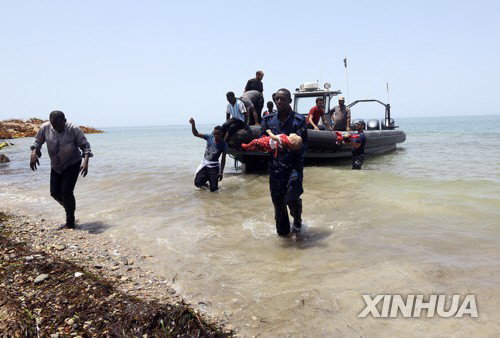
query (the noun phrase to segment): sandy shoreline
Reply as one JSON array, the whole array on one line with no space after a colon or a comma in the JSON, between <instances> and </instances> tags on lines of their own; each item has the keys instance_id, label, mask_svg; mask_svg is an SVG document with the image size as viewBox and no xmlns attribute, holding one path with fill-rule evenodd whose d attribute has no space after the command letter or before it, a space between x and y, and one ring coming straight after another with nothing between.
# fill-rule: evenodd
<instances>
[{"instance_id":1,"label":"sandy shoreline","mask_svg":"<svg viewBox=\"0 0 500 338\"><path fill-rule=\"evenodd\" d=\"M163 276L159 276L147 267L155 263L155 258L151 256L143 256L134 248L121 241L101 234L106 230L100 223L91 223L78 227L74 230L66 229L59 229L61 224L55 221L4 208L1 212L9 215L9 219L1 223L0 233L8 233L9 239L18 242L25 242L31 250L48 254L78 265L84 270L103 277L113 283L117 290L129 296L136 297L145 301L157 301L165 304L182 305L186 304L171 286L171 282ZM219 328L225 325L224 332L229 332L231 328L224 320L217 318L209 318L204 314L199 315L209 323L216 324ZM22 277L34 280L37 276L35 275ZM194 306L196 314L200 312Z\"/></svg>"}]
</instances>

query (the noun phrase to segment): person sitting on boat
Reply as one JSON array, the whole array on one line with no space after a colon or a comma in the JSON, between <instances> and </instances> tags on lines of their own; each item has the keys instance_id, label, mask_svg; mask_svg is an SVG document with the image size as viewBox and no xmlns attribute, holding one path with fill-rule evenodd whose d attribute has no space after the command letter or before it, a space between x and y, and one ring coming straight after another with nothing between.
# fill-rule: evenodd
<instances>
[{"instance_id":1,"label":"person sitting on boat","mask_svg":"<svg viewBox=\"0 0 500 338\"><path fill-rule=\"evenodd\" d=\"M300 151L291 151L286 149L280 150L275 158L271 153L268 160L269 178L271 197L274 206L277 235L286 236L290 233L290 224L287 207L287 205L291 215L294 218L292 232L296 234L300 234L302 222L301 216L302 212L302 201L300 197L303 192L303 158L306 151L308 141L308 137L305 117L293 111L290 105L292 101L291 94L287 89L282 88L277 91L274 99L278 112L264 117L261 126L260 135L263 136L269 128L275 135L282 134L291 135L293 132L302 138L302 146Z\"/></svg>"},{"instance_id":2,"label":"person sitting on boat","mask_svg":"<svg viewBox=\"0 0 500 338\"><path fill-rule=\"evenodd\" d=\"M211 193L218 190L218 182L223 179L223 173L225 166L227 149L228 149L227 143L222 138L222 126L216 126L211 134L203 134L198 132L196 128L194 119L191 117L189 121L192 126L192 132L194 136L201 138L207 141L204 157L196 172L194 183L195 186L199 188L206 186L208 181ZM222 155L221 161L219 166L219 157Z\"/></svg>"},{"instance_id":3,"label":"person sitting on boat","mask_svg":"<svg viewBox=\"0 0 500 338\"><path fill-rule=\"evenodd\" d=\"M226 122L222 126L222 134L226 143L238 130L247 128L246 119L247 121L247 111L245 106L243 102L235 97L234 92L229 91L226 96L228 102L226 113Z\"/></svg>"},{"instance_id":4,"label":"person sitting on boat","mask_svg":"<svg viewBox=\"0 0 500 338\"><path fill-rule=\"evenodd\" d=\"M270 114L276 113L277 111L278 110L274 109L274 105L273 101L269 101L268 100L267 105L268 110L263 113L263 116L266 116Z\"/></svg>"},{"instance_id":5,"label":"person sitting on boat","mask_svg":"<svg viewBox=\"0 0 500 338\"><path fill-rule=\"evenodd\" d=\"M298 151L301 149L302 143L302 138L293 132L289 135L283 134L275 135L268 129L266 131L269 136L265 136L253 140L247 144L243 143L242 146L243 149L249 151L274 152L274 156L277 157L279 148L283 148Z\"/></svg>"},{"instance_id":6,"label":"person sitting on boat","mask_svg":"<svg viewBox=\"0 0 500 338\"><path fill-rule=\"evenodd\" d=\"M364 159L364 152L366 141L366 137L364 133L365 123L364 121L359 121L355 123L355 127L358 132L358 137L350 141L352 145L352 170L360 170L362 166Z\"/></svg>"},{"instance_id":7,"label":"person sitting on boat","mask_svg":"<svg viewBox=\"0 0 500 338\"><path fill-rule=\"evenodd\" d=\"M351 113L350 108L345 105L345 98L339 95L338 100L339 105L335 106L334 108L330 110L330 115L334 121L333 130L338 131L350 131Z\"/></svg>"},{"instance_id":8,"label":"person sitting on boat","mask_svg":"<svg viewBox=\"0 0 500 338\"><path fill-rule=\"evenodd\" d=\"M264 100L263 96L259 91L255 90L251 90L244 92L240 99L245 105L246 109L249 113L248 120L248 125L255 125L259 126L261 121L261 114L264 104Z\"/></svg>"},{"instance_id":9,"label":"person sitting on boat","mask_svg":"<svg viewBox=\"0 0 500 338\"><path fill-rule=\"evenodd\" d=\"M316 104L309 112L307 119L307 129L322 130L326 128L322 126L318 126L319 120L321 116L321 118L325 127L330 130L333 130L325 117L324 106L325 106L324 97L316 97Z\"/></svg>"}]
</instances>

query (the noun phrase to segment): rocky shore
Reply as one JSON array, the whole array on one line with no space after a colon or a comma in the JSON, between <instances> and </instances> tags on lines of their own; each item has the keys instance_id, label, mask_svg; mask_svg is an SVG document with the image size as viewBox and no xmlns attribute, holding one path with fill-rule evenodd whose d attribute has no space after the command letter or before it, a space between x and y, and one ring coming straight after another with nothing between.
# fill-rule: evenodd
<instances>
[{"instance_id":1,"label":"rocky shore","mask_svg":"<svg viewBox=\"0 0 500 338\"><path fill-rule=\"evenodd\" d=\"M58 223L41 218L35 218L8 210L0 211L0 336L95 337L99 336L128 337L227 337L233 334L229 327L223 328L223 323L207 318L182 300L170 286L171 281L155 275L147 266L154 257L142 255L125 243L120 243L101 234L102 230L97 224L71 230L60 230Z\"/></svg>"},{"instance_id":2,"label":"rocky shore","mask_svg":"<svg viewBox=\"0 0 500 338\"><path fill-rule=\"evenodd\" d=\"M49 120L44 120L37 118L32 118L25 121L20 119L13 119L5 120L0 122L0 139L9 139L27 137L31 137L35 136L41 124ZM98 133L103 133L103 131L96 129L92 127L80 126L80 128L83 132L87 134Z\"/></svg>"}]
</instances>

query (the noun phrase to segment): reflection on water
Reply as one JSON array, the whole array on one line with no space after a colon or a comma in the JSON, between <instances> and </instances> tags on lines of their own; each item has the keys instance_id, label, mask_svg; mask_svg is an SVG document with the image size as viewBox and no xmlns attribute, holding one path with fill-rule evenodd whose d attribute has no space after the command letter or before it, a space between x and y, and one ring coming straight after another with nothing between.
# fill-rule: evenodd
<instances>
[{"instance_id":1,"label":"reflection on water","mask_svg":"<svg viewBox=\"0 0 500 338\"><path fill-rule=\"evenodd\" d=\"M82 229L120 237L159 260L153 267L175 281L174 286L203 311L227 318L245 335L278 336L354 336L383 336L434 332L443 335L495 335L500 329L496 314L496 300L500 295L499 245L500 241L499 162L500 141L498 130L485 136L489 148L472 146L459 131L443 132L438 122L431 133L408 126L407 141L395 151L383 156L367 158L362 171L351 172L349 160L306 167L304 178L304 232L301 240L282 239L275 234L273 207L270 199L267 174L243 174L235 170L230 159L218 193L193 188L194 170L201 159L205 143L191 135L188 127L120 129L109 130L107 134L89 135L95 157L91 159L89 175L78 180L76 191L78 208L77 213ZM390 319L356 318L364 307L362 294L476 294L480 318L450 318ZM48 191L49 168L46 153L42 159L40 170L35 173L28 169L29 140L16 140L16 147L8 148L11 164L0 166L0 172L12 172L0 178L0 197L4 205L26 209L45 216L62 218L62 210L50 197ZM484 165L483 158L492 158L491 165ZM131 134L136 142L130 143Z\"/></svg>"}]
</instances>

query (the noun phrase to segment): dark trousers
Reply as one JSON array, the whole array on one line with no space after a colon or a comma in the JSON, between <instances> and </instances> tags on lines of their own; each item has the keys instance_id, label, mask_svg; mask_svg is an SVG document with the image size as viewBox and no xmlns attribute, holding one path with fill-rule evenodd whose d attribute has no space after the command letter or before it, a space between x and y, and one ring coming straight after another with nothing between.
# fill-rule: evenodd
<instances>
[{"instance_id":1,"label":"dark trousers","mask_svg":"<svg viewBox=\"0 0 500 338\"><path fill-rule=\"evenodd\" d=\"M223 135L224 137L228 132L228 139L231 137L238 131L245 128L245 123L239 119L231 118L228 120L222 125Z\"/></svg>"},{"instance_id":2,"label":"dark trousers","mask_svg":"<svg viewBox=\"0 0 500 338\"><path fill-rule=\"evenodd\" d=\"M218 188L219 166L214 167L210 168L206 166L205 166L197 173L195 179L194 183L196 187L200 188L207 185L205 184L209 181L210 191L213 192L218 190Z\"/></svg>"},{"instance_id":3,"label":"dark trousers","mask_svg":"<svg viewBox=\"0 0 500 338\"><path fill-rule=\"evenodd\" d=\"M263 102L262 104L254 106L257 114L258 122L260 124L262 120L262 118ZM254 114L249 113L249 125L255 125L256 123L255 119L253 115Z\"/></svg>"},{"instance_id":4,"label":"dark trousers","mask_svg":"<svg viewBox=\"0 0 500 338\"><path fill-rule=\"evenodd\" d=\"M81 160L63 170L61 174L58 173L51 169L50 186L50 192L52 197L64 207L67 217L67 222L74 222L74 215L76 207L76 203L74 195L74 190L78 177L81 164Z\"/></svg>"},{"instance_id":5,"label":"dark trousers","mask_svg":"<svg viewBox=\"0 0 500 338\"><path fill-rule=\"evenodd\" d=\"M361 170L362 165L364 160L364 155L360 154L358 155L354 155L353 153L352 162L352 169L355 170Z\"/></svg>"},{"instance_id":6,"label":"dark trousers","mask_svg":"<svg viewBox=\"0 0 500 338\"><path fill-rule=\"evenodd\" d=\"M303 178L303 173L293 169L288 175L273 173L270 174L270 186L271 196L275 211L276 228L278 235L285 236L289 234L290 230L290 225L287 208L287 205L294 220L294 226L300 229L302 222L301 218L302 208L302 201L300 196L303 192L302 182Z\"/></svg>"},{"instance_id":7,"label":"dark trousers","mask_svg":"<svg viewBox=\"0 0 500 338\"><path fill-rule=\"evenodd\" d=\"M249 113L249 117L248 122L249 125L254 125L256 124L255 119L253 113ZM259 125L261 121L261 117L258 112L257 114L259 122L258 121Z\"/></svg>"}]
</instances>

